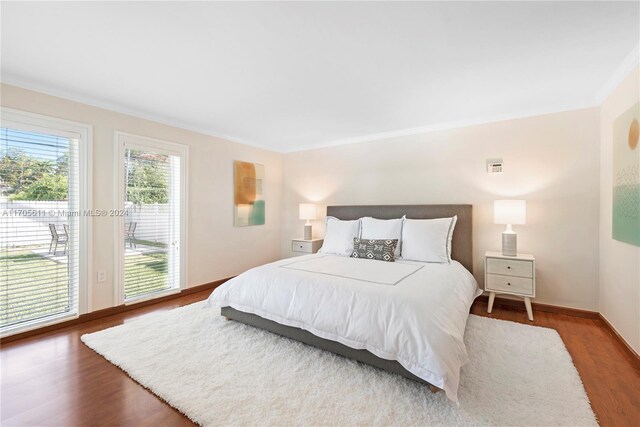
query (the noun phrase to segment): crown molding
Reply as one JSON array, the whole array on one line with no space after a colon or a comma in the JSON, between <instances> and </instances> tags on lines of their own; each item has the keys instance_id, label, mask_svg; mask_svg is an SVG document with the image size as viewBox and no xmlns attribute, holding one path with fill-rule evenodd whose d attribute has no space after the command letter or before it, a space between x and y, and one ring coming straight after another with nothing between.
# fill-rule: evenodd
<instances>
[{"instance_id":1,"label":"crown molding","mask_svg":"<svg viewBox=\"0 0 640 427\"><path fill-rule=\"evenodd\" d=\"M634 69L640 62L640 43L632 49L615 71L596 94L595 101L600 106L617 87Z\"/></svg>"},{"instance_id":2,"label":"crown molding","mask_svg":"<svg viewBox=\"0 0 640 427\"><path fill-rule=\"evenodd\" d=\"M171 120L154 115L107 102L97 101L88 97L65 91L56 89L12 76L7 77L3 75L0 79L0 83L9 85L55 97L126 115L137 118L158 123L164 125L189 131L235 143L249 146L273 152L280 152L261 144L253 141L249 141L223 134L207 129L202 128L177 120Z\"/></svg>"},{"instance_id":3,"label":"crown molding","mask_svg":"<svg viewBox=\"0 0 640 427\"><path fill-rule=\"evenodd\" d=\"M474 119L446 122L417 127L370 134L335 140L324 141L307 145L303 147L290 149L276 149L263 144L253 142L205 129L180 121L170 120L114 104L94 100L87 97L72 93L58 90L18 78L2 76L0 83L6 84L98 108L119 113L173 127L221 139L226 141L282 154L367 142L461 128L499 122L596 107L600 105L597 101L559 105L550 108L499 115L482 117Z\"/></svg>"}]
</instances>

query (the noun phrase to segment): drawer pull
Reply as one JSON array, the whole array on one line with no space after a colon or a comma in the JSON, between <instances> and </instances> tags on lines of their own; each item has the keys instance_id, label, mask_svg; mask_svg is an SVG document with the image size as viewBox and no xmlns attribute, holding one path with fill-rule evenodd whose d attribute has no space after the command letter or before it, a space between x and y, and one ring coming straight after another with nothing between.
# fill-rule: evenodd
<instances>
[{"instance_id":1,"label":"drawer pull","mask_svg":"<svg viewBox=\"0 0 640 427\"><path fill-rule=\"evenodd\" d=\"M508 286L511 286L511 283L507 283Z\"/></svg>"},{"instance_id":2,"label":"drawer pull","mask_svg":"<svg viewBox=\"0 0 640 427\"><path fill-rule=\"evenodd\" d=\"M507 266L507 269L511 269L511 266Z\"/></svg>"}]
</instances>

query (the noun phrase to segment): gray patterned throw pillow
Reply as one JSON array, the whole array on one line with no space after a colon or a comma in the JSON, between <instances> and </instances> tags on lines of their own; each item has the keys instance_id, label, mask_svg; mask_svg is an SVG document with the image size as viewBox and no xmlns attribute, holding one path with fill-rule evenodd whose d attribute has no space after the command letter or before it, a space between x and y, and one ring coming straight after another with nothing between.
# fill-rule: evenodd
<instances>
[{"instance_id":1,"label":"gray patterned throw pillow","mask_svg":"<svg viewBox=\"0 0 640 427\"><path fill-rule=\"evenodd\" d=\"M374 260L380 260L390 262L394 262L394 252L398 243L398 239L381 240L367 239L354 238L354 248L351 257L358 258L362 258Z\"/></svg>"}]
</instances>

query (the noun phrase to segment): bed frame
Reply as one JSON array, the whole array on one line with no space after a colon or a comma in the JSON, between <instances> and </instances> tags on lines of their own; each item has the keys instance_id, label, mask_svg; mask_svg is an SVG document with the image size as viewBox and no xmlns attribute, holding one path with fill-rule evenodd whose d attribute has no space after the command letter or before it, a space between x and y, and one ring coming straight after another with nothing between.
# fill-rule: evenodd
<instances>
[{"instance_id":1,"label":"bed frame","mask_svg":"<svg viewBox=\"0 0 640 427\"><path fill-rule=\"evenodd\" d=\"M400 218L404 215L410 219L428 219L458 216L454 232L452 244L452 258L458 261L471 272L473 267L472 252L472 205L378 205L376 206L327 206L327 216L331 216L345 220L352 220L367 216L382 219ZM240 311L227 306L221 308L221 314L228 319L237 321L287 337L384 370L393 373L429 386L434 393L439 389L409 372L395 360L389 360L378 357L366 350L360 350L351 348L338 342L321 338L303 329L280 324L253 314Z\"/></svg>"}]
</instances>

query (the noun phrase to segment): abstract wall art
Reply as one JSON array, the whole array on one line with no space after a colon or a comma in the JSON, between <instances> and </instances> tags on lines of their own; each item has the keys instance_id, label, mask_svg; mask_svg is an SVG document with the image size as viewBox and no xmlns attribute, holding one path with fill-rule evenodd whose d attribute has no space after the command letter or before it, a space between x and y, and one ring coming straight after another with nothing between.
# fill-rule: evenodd
<instances>
[{"instance_id":1,"label":"abstract wall art","mask_svg":"<svg viewBox=\"0 0 640 427\"><path fill-rule=\"evenodd\" d=\"M265 173L264 165L254 163L239 161L234 161L234 226L240 226L265 225L265 203L263 189Z\"/></svg>"},{"instance_id":2,"label":"abstract wall art","mask_svg":"<svg viewBox=\"0 0 640 427\"><path fill-rule=\"evenodd\" d=\"M626 111L613 122L613 184L612 217L612 239L628 243L633 245L640 246L640 149L639 145L640 131L640 102Z\"/></svg>"}]
</instances>

